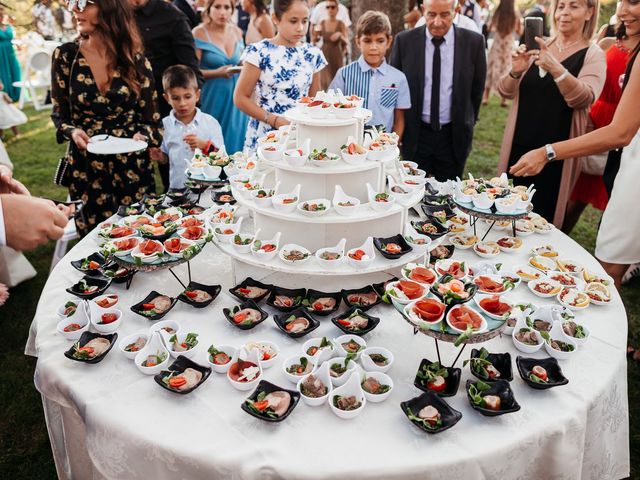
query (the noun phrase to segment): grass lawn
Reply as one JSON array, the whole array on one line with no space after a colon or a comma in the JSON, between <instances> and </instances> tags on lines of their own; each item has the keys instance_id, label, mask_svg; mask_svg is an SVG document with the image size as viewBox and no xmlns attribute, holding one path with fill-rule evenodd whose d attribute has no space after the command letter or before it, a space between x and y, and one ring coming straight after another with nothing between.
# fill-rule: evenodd
<instances>
[{"instance_id":1,"label":"grass lawn","mask_svg":"<svg viewBox=\"0 0 640 480\"><path fill-rule=\"evenodd\" d=\"M33 385L34 359L22 354L40 293L47 278L53 247L52 243L26 255L39 273L36 278L13 289L9 301L0 311L0 320L4 335L3 347L0 351L3 378L0 384L0 403L3 407L3 414L0 418L0 478L16 480L25 479L55 479L55 469L52 458L39 395ZM56 144L48 111L36 112L31 109L25 109L31 121L21 128L21 136L14 140L8 132L6 146L15 167L15 176L25 183L34 195L63 199L67 191L52 184L52 177L58 158L64 153L64 147ZM468 162L468 170L477 176L492 176L495 171L507 109L500 108L495 97L488 106L483 108L480 121L476 129L474 149ZM632 478L640 478L640 362L630 362L628 368L631 432ZM640 280L623 287L621 293L628 313L630 342L640 347ZM588 208L571 236L593 253L600 213Z\"/></svg>"}]
</instances>

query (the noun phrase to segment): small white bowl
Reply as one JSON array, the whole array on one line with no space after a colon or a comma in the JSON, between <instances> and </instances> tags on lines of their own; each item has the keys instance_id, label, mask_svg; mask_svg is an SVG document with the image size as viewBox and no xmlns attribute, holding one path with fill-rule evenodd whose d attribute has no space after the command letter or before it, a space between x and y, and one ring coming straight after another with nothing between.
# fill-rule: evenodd
<instances>
[{"instance_id":1,"label":"small white bowl","mask_svg":"<svg viewBox=\"0 0 640 480\"><path fill-rule=\"evenodd\" d=\"M143 349L138 352L134 358L135 365L144 375L154 375L165 369L169 364L171 357L168 350L167 350L159 333L154 332L151 335L149 340ZM161 354L166 357L163 361L154 366L148 367L141 365L150 355L159 355Z\"/></svg>"},{"instance_id":2,"label":"small white bowl","mask_svg":"<svg viewBox=\"0 0 640 480\"><path fill-rule=\"evenodd\" d=\"M376 192L371 196L369 198L369 205L372 209L376 211L383 212L387 211L391 209L395 203L395 194L387 194L388 198L386 202L376 201L375 198L378 194L385 194L384 192Z\"/></svg>"},{"instance_id":3,"label":"small white bowl","mask_svg":"<svg viewBox=\"0 0 640 480\"><path fill-rule=\"evenodd\" d=\"M100 333L107 334L113 333L118 329L122 322L122 311L114 308L109 309L101 309L98 311L98 315L92 315L91 322L93 328ZM108 324L104 324L100 323L103 315L107 315L108 314L115 314L117 318L116 320Z\"/></svg>"},{"instance_id":4,"label":"small white bowl","mask_svg":"<svg viewBox=\"0 0 640 480\"><path fill-rule=\"evenodd\" d=\"M351 103L352 107L348 108L339 108L335 106L335 103L332 108L332 113L337 117L335 118L343 119L347 119L352 118L355 114L357 109L355 106L355 104Z\"/></svg>"},{"instance_id":5,"label":"small white bowl","mask_svg":"<svg viewBox=\"0 0 640 480\"><path fill-rule=\"evenodd\" d=\"M263 369L259 360L257 348L249 352L243 347L237 350L232 360L226 373L229 381L234 388L241 391L245 391L253 389L263 377ZM239 359L243 359L241 360L251 362L259 368L259 373L253 380L246 382L240 382L230 377L231 368Z\"/></svg>"},{"instance_id":6,"label":"small white bowl","mask_svg":"<svg viewBox=\"0 0 640 480\"><path fill-rule=\"evenodd\" d=\"M162 320L153 324L149 329L149 333L151 336L154 332L158 332L162 335L167 335L171 336L171 335L180 333L181 329L181 325L177 322L173 320ZM165 327L173 329L174 331L172 334L164 330Z\"/></svg>"},{"instance_id":7,"label":"small white bowl","mask_svg":"<svg viewBox=\"0 0 640 480\"><path fill-rule=\"evenodd\" d=\"M385 290L385 292L392 301L396 308L403 309L405 305L409 304L409 303L421 300L429 295L429 287L413 280L406 280L406 281L417 285L422 288L422 295L413 299L408 298L403 298L395 294L390 291L396 292L401 291L398 285L399 285L400 281L396 281L387 283Z\"/></svg>"},{"instance_id":8,"label":"small white bowl","mask_svg":"<svg viewBox=\"0 0 640 480\"><path fill-rule=\"evenodd\" d=\"M303 355L307 356L309 359L313 359L317 367L327 360L333 358L337 351L334 340L327 338L327 339L331 345L323 348L317 351L315 355L310 355L306 352L312 347L319 347L324 337L316 337L308 340L304 343L302 349Z\"/></svg>"},{"instance_id":9,"label":"small white bowl","mask_svg":"<svg viewBox=\"0 0 640 480\"><path fill-rule=\"evenodd\" d=\"M414 309L416 302L411 302L405 306L402 310L403 315L413 324L419 328L423 330L430 330L434 326L441 324L442 320L443 320L445 315L446 309L443 310L441 315L437 319L433 321L427 321L423 319L418 315L414 311Z\"/></svg>"},{"instance_id":10,"label":"small white bowl","mask_svg":"<svg viewBox=\"0 0 640 480\"><path fill-rule=\"evenodd\" d=\"M407 242L413 249L417 253L423 253L430 249L432 241L430 237L418 233L414 231L405 232L404 238ZM421 243L415 243L419 241Z\"/></svg>"},{"instance_id":11,"label":"small white bowl","mask_svg":"<svg viewBox=\"0 0 640 480\"><path fill-rule=\"evenodd\" d=\"M361 383L361 387L366 398L370 402L374 403L378 403L382 402L388 398L391 394L393 390L394 386L393 380L389 376L382 372L377 371L373 371L369 372L365 371L363 375L363 379ZM373 378L378 381L382 385L387 385L390 387L388 391L384 393L378 394L373 394L368 392L362 387L362 383L364 383L367 378Z\"/></svg>"},{"instance_id":12,"label":"small white bowl","mask_svg":"<svg viewBox=\"0 0 640 480\"><path fill-rule=\"evenodd\" d=\"M517 209L518 205L518 200L516 195L510 195L504 198L499 198L495 200L495 206L498 213L507 214L511 214Z\"/></svg>"},{"instance_id":13,"label":"small white bowl","mask_svg":"<svg viewBox=\"0 0 640 480\"><path fill-rule=\"evenodd\" d=\"M367 159L369 150L365 150L365 153L359 154L349 154L344 148L341 152L342 158L347 164L354 165L359 165L364 163Z\"/></svg>"},{"instance_id":14,"label":"small white bowl","mask_svg":"<svg viewBox=\"0 0 640 480\"><path fill-rule=\"evenodd\" d=\"M338 250L334 247L320 249L316 252L315 256L318 263L322 266L330 269L338 267L343 262L345 257L343 250ZM335 260L327 260L320 257L326 252L331 252L335 253L340 254L339 258Z\"/></svg>"},{"instance_id":15,"label":"small white bowl","mask_svg":"<svg viewBox=\"0 0 640 480\"><path fill-rule=\"evenodd\" d=\"M559 258L555 260L560 271L568 273L572 275L581 276L583 271L584 271L584 267L580 263L564 258Z\"/></svg>"},{"instance_id":16,"label":"small white bowl","mask_svg":"<svg viewBox=\"0 0 640 480\"><path fill-rule=\"evenodd\" d=\"M489 197L486 192L481 193L472 196L472 201L475 208L485 210L489 210L494 203L494 200Z\"/></svg>"},{"instance_id":17,"label":"small white bowl","mask_svg":"<svg viewBox=\"0 0 640 480\"><path fill-rule=\"evenodd\" d=\"M559 294L562 289L560 283L553 280L548 279L547 277L543 277L542 279L529 281L527 285L533 294L539 297L544 298L550 298L555 297ZM555 288L549 293L543 293L535 290L535 287L541 283L545 283Z\"/></svg>"},{"instance_id":18,"label":"small white bowl","mask_svg":"<svg viewBox=\"0 0 640 480\"><path fill-rule=\"evenodd\" d=\"M349 197L339 200L337 203L334 196L333 206L336 211L339 215L346 216L352 216L356 215L359 210L360 206L360 200L354 197ZM346 203L350 203L352 205L343 205Z\"/></svg>"},{"instance_id":19,"label":"small white bowl","mask_svg":"<svg viewBox=\"0 0 640 480\"><path fill-rule=\"evenodd\" d=\"M260 240L261 244L272 244L276 246L275 250L266 252L255 248L255 244L258 239L254 239L251 248L251 254L255 257L260 259L265 262L270 260L274 258L278 254L279 248L279 243L280 233L278 232L275 237L269 240Z\"/></svg>"},{"instance_id":20,"label":"small white bowl","mask_svg":"<svg viewBox=\"0 0 640 480\"><path fill-rule=\"evenodd\" d=\"M71 317L64 318L58 322L56 329L59 334L68 340L75 340L79 339L83 332L88 331L90 323L86 316L76 318L75 315ZM72 324L76 324L80 326L78 330L67 332L64 331L64 328Z\"/></svg>"},{"instance_id":21,"label":"small white bowl","mask_svg":"<svg viewBox=\"0 0 640 480\"><path fill-rule=\"evenodd\" d=\"M429 287L435 283L438 279L440 275L432 268L428 266L421 264L409 263L402 267L402 278L409 281L415 282L421 285ZM425 268L431 272L434 276L434 281L431 283L426 283L415 280L411 278L411 273L418 267Z\"/></svg>"},{"instance_id":22,"label":"small white bowl","mask_svg":"<svg viewBox=\"0 0 640 480\"><path fill-rule=\"evenodd\" d=\"M352 341L360 345L360 349L358 351L355 355L354 360L358 360L360 358L361 354L367 347L365 340L361 337L357 335L350 334L346 334L338 337L334 339L334 343L336 347L337 354L343 357L345 357L351 352L347 352L342 345L342 343L346 343Z\"/></svg>"},{"instance_id":23,"label":"small white bowl","mask_svg":"<svg viewBox=\"0 0 640 480\"><path fill-rule=\"evenodd\" d=\"M392 352L385 348L381 347L368 347L361 352L360 361L361 364L365 370L370 372L377 371L385 373L391 368L394 362L394 356ZM382 366L377 364L372 360L370 356L372 354L380 354L387 358L387 364Z\"/></svg>"},{"instance_id":24,"label":"small white bowl","mask_svg":"<svg viewBox=\"0 0 640 480\"><path fill-rule=\"evenodd\" d=\"M516 231L519 236L525 237L531 235L535 233L535 229L530 221L526 220L516 220Z\"/></svg>"},{"instance_id":25,"label":"small white bowl","mask_svg":"<svg viewBox=\"0 0 640 480\"><path fill-rule=\"evenodd\" d=\"M196 350L200 342L198 340L195 346L187 350L183 351L175 351L173 344L169 343L167 345L172 358L176 358L181 355L190 358L194 356L197 350ZM178 343L182 343L187 337L188 333L179 333L175 335Z\"/></svg>"},{"instance_id":26,"label":"small white bowl","mask_svg":"<svg viewBox=\"0 0 640 480\"><path fill-rule=\"evenodd\" d=\"M529 258L529 265L543 272L553 271L556 270L556 263L552 258L536 255Z\"/></svg>"},{"instance_id":27,"label":"small white bowl","mask_svg":"<svg viewBox=\"0 0 640 480\"><path fill-rule=\"evenodd\" d=\"M554 336L552 333L550 336L551 339L548 341L544 340L544 347L548 355L555 358L559 360L564 360L569 358L573 356L577 351L578 346L575 340L563 333L563 336ZM551 347L550 342L554 340L561 341L573 346L573 350L565 352L557 350Z\"/></svg>"},{"instance_id":28,"label":"small white bowl","mask_svg":"<svg viewBox=\"0 0 640 480\"><path fill-rule=\"evenodd\" d=\"M283 155L285 161L290 165L296 167L301 167L307 162L308 158L308 154L305 154L302 149L290 149L283 152L285 153Z\"/></svg>"},{"instance_id":29,"label":"small white bowl","mask_svg":"<svg viewBox=\"0 0 640 480\"><path fill-rule=\"evenodd\" d=\"M308 357L304 355L294 355L284 360L283 365L283 371L287 379L292 383L297 384L300 380L302 378L309 374L315 372L315 363L313 359ZM301 364L302 358L308 362L305 372L301 374L297 374L291 373L287 370L292 366L297 364Z\"/></svg>"},{"instance_id":30,"label":"small white bowl","mask_svg":"<svg viewBox=\"0 0 640 480\"><path fill-rule=\"evenodd\" d=\"M334 389L332 393L329 396L329 405L334 414L343 419L352 419L361 414L365 407L367 400L361 387L361 378L359 372L353 372L346 383L340 387ZM357 401L360 402L360 406L356 409L348 411L341 410L334 405L334 398L337 396L355 396ZM348 372L343 375L343 376L348 374Z\"/></svg>"},{"instance_id":31,"label":"small white bowl","mask_svg":"<svg viewBox=\"0 0 640 480\"><path fill-rule=\"evenodd\" d=\"M482 306L480 302L485 299L493 297L491 295L478 294L474 296L474 301L482 313L492 319L497 320L502 320L506 314L500 315L495 314L490 312L484 308ZM509 299L504 296L500 296L499 301L510 306L511 310L513 309L513 303Z\"/></svg>"},{"instance_id":32,"label":"small white bowl","mask_svg":"<svg viewBox=\"0 0 640 480\"><path fill-rule=\"evenodd\" d=\"M123 355L128 359L133 360L137 355L141 351L145 348L149 340L150 336L147 332L139 332L127 336L122 339L119 343L119 348ZM145 339L145 344L140 350L136 351L125 351L126 347L134 343L141 338Z\"/></svg>"},{"instance_id":33,"label":"small white bowl","mask_svg":"<svg viewBox=\"0 0 640 480\"><path fill-rule=\"evenodd\" d=\"M557 301L564 307L574 311L581 310L588 308L591 302L591 298L585 293L575 288L567 287L562 287L561 291L557 295ZM566 295L577 295L585 297L585 303L578 306L572 305L566 301L562 298L563 294Z\"/></svg>"},{"instance_id":34,"label":"small white bowl","mask_svg":"<svg viewBox=\"0 0 640 480\"><path fill-rule=\"evenodd\" d=\"M226 353L229 357L230 361L224 365L216 364L211 361L211 354L207 353L208 362L212 369L217 373L226 373L229 369L233 358L237 350L237 348L230 345L220 345L215 347L218 351Z\"/></svg>"},{"instance_id":35,"label":"small white bowl","mask_svg":"<svg viewBox=\"0 0 640 480\"><path fill-rule=\"evenodd\" d=\"M331 376L331 366L335 364L343 365L347 358L343 356L341 357L335 357L325 362L329 365L331 380L333 386L336 387L342 386L349 378L352 373L357 371L357 366L355 358L350 361L347 365L347 370L343 374L338 377Z\"/></svg>"},{"instance_id":36,"label":"small white bowl","mask_svg":"<svg viewBox=\"0 0 640 480\"><path fill-rule=\"evenodd\" d=\"M86 313L84 310L80 312L81 306L84 305L84 300L76 298L69 298L57 308L56 313L60 319L74 319L79 313L84 314L86 319ZM69 316L64 316L64 312L66 309L66 303L72 302L76 305L76 310L73 315ZM80 322L75 322L78 323Z\"/></svg>"},{"instance_id":37,"label":"small white bowl","mask_svg":"<svg viewBox=\"0 0 640 480\"><path fill-rule=\"evenodd\" d=\"M204 166L202 173L204 177L208 180L215 180L220 178L220 175L222 171L222 167L209 165L208 164Z\"/></svg>"},{"instance_id":38,"label":"small white bowl","mask_svg":"<svg viewBox=\"0 0 640 480\"><path fill-rule=\"evenodd\" d=\"M329 372L329 364L325 361L316 371L306 375L299 379L296 385L296 390L301 394L301 398L304 403L310 406L320 406L326 402L333 390L331 379ZM302 389L302 384L310 375L313 375L321 381L327 389L327 393L321 397L309 397L303 394Z\"/></svg>"},{"instance_id":39,"label":"small white bowl","mask_svg":"<svg viewBox=\"0 0 640 480\"><path fill-rule=\"evenodd\" d=\"M372 237L368 237L365 241L361 246L350 249L346 254L346 258L349 265L356 269L365 269L371 265L375 260L376 254L373 245L373 241ZM365 255L359 260L354 259L350 255L355 253L358 249L364 251Z\"/></svg>"},{"instance_id":40,"label":"small white bowl","mask_svg":"<svg viewBox=\"0 0 640 480\"><path fill-rule=\"evenodd\" d=\"M249 351L258 350L258 358L260 362L260 365L263 370L272 367L276 360L279 359L280 348L275 343L267 341L253 341L244 345L245 350ZM265 355L270 352L269 358L265 358Z\"/></svg>"},{"instance_id":41,"label":"small white bowl","mask_svg":"<svg viewBox=\"0 0 640 480\"><path fill-rule=\"evenodd\" d=\"M283 263L290 265L299 265L304 264L310 261L313 256L311 252L307 249L299 245L293 244L287 244L280 249L278 256ZM305 259L299 260L291 260L284 258L291 250L296 250L302 253L307 255Z\"/></svg>"},{"instance_id":42,"label":"small white bowl","mask_svg":"<svg viewBox=\"0 0 640 480\"><path fill-rule=\"evenodd\" d=\"M457 234L449 237L451 244L455 246L456 249L463 250L473 248L476 243L478 243L479 239L476 235L470 234Z\"/></svg>"},{"instance_id":43,"label":"small white bowl","mask_svg":"<svg viewBox=\"0 0 640 480\"><path fill-rule=\"evenodd\" d=\"M543 346L544 340L540 336L538 332L531 328L525 327L519 327L519 324L516 325L512 332L512 340L514 345L516 349L526 354L532 354L540 350ZM532 345L526 344L520 341L516 337L516 333L519 332L521 328L526 328L526 329L535 333L538 341L538 345Z\"/></svg>"},{"instance_id":44,"label":"small white bowl","mask_svg":"<svg viewBox=\"0 0 640 480\"><path fill-rule=\"evenodd\" d=\"M292 193L285 194L280 194L272 196L272 203L274 208L278 211L282 213L290 213L296 210L299 200L299 196ZM289 203L284 203L285 200L294 200Z\"/></svg>"},{"instance_id":45,"label":"small white bowl","mask_svg":"<svg viewBox=\"0 0 640 480\"><path fill-rule=\"evenodd\" d=\"M134 258L140 258L141 262L146 264L155 262L160 258L158 257L162 255L166 252L162 243L156 240L144 240L149 241L160 246L161 250L150 255L144 254L140 251L140 244L131 251L131 256Z\"/></svg>"},{"instance_id":46,"label":"small white bowl","mask_svg":"<svg viewBox=\"0 0 640 480\"><path fill-rule=\"evenodd\" d=\"M490 241L483 241L476 243L473 247L474 252L479 256L483 258L494 258L500 255L501 251L499 247L496 242ZM484 252L480 250L481 248L486 249L493 249L493 252Z\"/></svg>"},{"instance_id":47,"label":"small white bowl","mask_svg":"<svg viewBox=\"0 0 640 480\"><path fill-rule=\"evenodd\" d=\"M340 160L340 156L330 152L326 152L327 158L323 160L315 160L310 155L309 160L310 164L320 168L331 167L336 166Z\"/></svg>"},{"instance_id":48,"label":"small white bowl","mask_svg":"<svg viewBox=\"0 0 640 480\"><path fill-rule=\"evenodd\" d=\"M268 208L273 206L272 200L274 193L273 194L274 189L265 188L257 190L251 191L250 195L252 198L256 206L263 208ZM265 191L265 193L270 194L270 196L258 197L259 191Z\"/></svg>"},{"instance_id":49,"label":"small white bowl","mask_svg":"<svg viewBox=\"0 0 640 480\"><path fill-rule=\"evenodd\" d=\"M298 212L305 216L312 217L316 217L324 215L331 209L331 201L327 199L315 199L311 200L305 201L298 203L297 208ZM311 205L314 204L325 206L323 210L319 210L313 211L303 209L305 205Z\"/></svg>"},{"instance_id":50,"label":"small white bowl","mask_svg":"<svg viewBox=\"0 0 640 480\"><path fill-rule=\"evenodd\" d=\"M255 235L253 234L249 234L245 233L245 234L240 233L239 235L242 240L250 239L250 243L243 245L239 245L234 242L234 240L231 240L230 243L236 252L243 254L250 254L252 245Z\"/></svg>"},{"instance_id":51,"label":"small white bowl","mask_svg":"<svg viewBox=\"0 0 640 480\"><path fill-rule=\"evenodd\" d=\"M283 144L269 142L271 143L266 143L258 147L258 150L261 156L266 160L271 162L275 162L279 161L282 157L285 150L285 145Z\"/></svg>"},{"instance_id":52,"label":"small white bowl","mask_svg":"<svg viewBox=\"0 0 640 480\"><path fill-rule=\"evenodd\" d=\"M516 265L513 269L516 274L520 277L521 281L526 283L543 277L544 275L540 270L530 265ZM529 275L523 275L519 273L519 271L523 272ZM531 278L531 276L535 276L537 278Z\"/></svg>"},{"instance_id":53,"label":"small white bowl","mask_svg":"<svg viewBox=\"0 0 640 480\"><path fill-rule=\"evenodd\" d=\"M564 331L564 324L570 321L566 320L562 322L561 323L563 329L563 332L567 337L571 339L579 346L583 345L588 340L590 336L590 331L585 325L577 323L574 318L573 322L580 326L583 330L585 334L585 337L581 338L579 338L571 336Z\"/></svg>"},{"instance_id":54,"label":"small white bowl","mask_svg":"<svg viewBox=\"0 0 640 480\"><path fill-rule=\"evenodd\" d=\"M446 322L449 327L453 330L458 333L465 333L465 330L458 329L451 324L450 317L452 316L452 312L456 311L464 307L469 309L473 311L480 316L482 322L480 328L474 331L473 334L477 334L483 332L487 330L488 326L486 319L483 317L481 313L466 304L461 305L456 305L447 313L446 318Z\"/></svg>"}]
</instances>

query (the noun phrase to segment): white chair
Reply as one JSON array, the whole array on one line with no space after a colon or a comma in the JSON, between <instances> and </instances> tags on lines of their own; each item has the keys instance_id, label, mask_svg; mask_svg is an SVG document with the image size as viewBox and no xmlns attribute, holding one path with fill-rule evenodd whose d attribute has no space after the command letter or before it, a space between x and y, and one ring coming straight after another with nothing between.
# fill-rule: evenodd
<instances>
[{"instance_id":1,"label":"white chair","mask_svg":"<svg viewBox=\"0 0 640 480\"><path fill-rule=\"evenodd\" d=\"M51 62L51 53L43 49L39 49L31 52L28 57L21 81L14 82L12 86L21 88L20 97L18 107L22 109L28 96L37 111L52 107L51 103L45 103L41 97L46 96L46 92L50 89L51 80L50 76ZM42 90L39 95L38 89Z\"/></svg>"},{"instance_id":2,"label":"white chair","mask_svg":"<svg viewBox=\"0 0 640 480\"><path fill-rule=\"evenodd\" d=\"M65 256L69 242L79 237L76 230L75 222L72 218L67 224L64 230L63 236L57 240L51 263L50 270L52 271L58 262Z\"/></svg>"}]
</instances>

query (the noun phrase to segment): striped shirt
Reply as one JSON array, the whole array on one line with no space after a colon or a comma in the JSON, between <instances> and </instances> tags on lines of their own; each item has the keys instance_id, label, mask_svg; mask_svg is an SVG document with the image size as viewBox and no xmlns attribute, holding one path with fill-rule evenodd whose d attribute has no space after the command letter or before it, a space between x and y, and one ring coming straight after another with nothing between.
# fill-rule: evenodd
<instances>
[{"instance_id":1,"label":"striped shirt","mask_svg":"<svg viewBox=\"0 0 640 480\"><path fill-rule=\"evenodd\" d=\"M387 132L393 131L394 111L398 109L411 109L411 104L409 87L404 73L388 64L384 61L378 68L372 68L361 55L357 61L339 69L330 86L333 90L339 88L346 96L355 95L364 98L364 107L372 111L373 115L368 124L373 125L384 125Z\"/></svg>"}]
</instances>

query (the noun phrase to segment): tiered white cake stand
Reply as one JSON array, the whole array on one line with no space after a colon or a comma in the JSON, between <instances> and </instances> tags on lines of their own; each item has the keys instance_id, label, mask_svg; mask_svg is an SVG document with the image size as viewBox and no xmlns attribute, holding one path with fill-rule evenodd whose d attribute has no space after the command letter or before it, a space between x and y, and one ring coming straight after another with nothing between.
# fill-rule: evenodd
<instances>
[{"instance_id":1,"label":"tiered white cake stand","mask_svg":"<svg viewBox=\"0 0 640 480\"><path fill-rule=\"evenodd\" d=\"M346 239L345 251L362 245L368 237L388 237L404 233L408 220L408 209L423 200L424 188L418 191L401 205L397 202L386 211L377 211L369 206L366 184L370 184L378 192L385 191L385 181L390 165L396 165L397 152L393 152L392 161L367 161L358 165L347 164L341 159L333 166L320 167L307 163L302 166L292 166L284 160L269 161L260 156L260 165L266 175L264 185L279 185L278 193L292 192L297 185L301 186L299 202L323 198L333 200L336 185L340 185L348 195L359 199L361 204L352 216L339 215L334 208L320 216L307 216L296 210L290 213L284 213L272 207L259 207L251 198L231 188L239 205L248 209L253 217L255 231L260 230L259 238L268 239L281 232L280 247L290 243L303 246L313 253L318 249L335 246L342 239ZM339 288L350 288L388 279L399 267L424 255L413 250L396 260L385 259L377 250L375 260L365 268L354 269L345 259L332 269L322 265L314 258L302 264L286 264L276 256L267 262L250 254L240 254L229 244L217 242L218 248L231 257L236 283L248 276L284 287L336 288L334 277L340 276ZM350 119L330 117L317 119L295 109L285 114L294 127L295 135L289 141L288 148L300 148L309 139L312 147L338 154L350 135L362 145L364 138L364 124L372 112L361 109Z\"/></svg>"}]
</instances>

